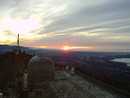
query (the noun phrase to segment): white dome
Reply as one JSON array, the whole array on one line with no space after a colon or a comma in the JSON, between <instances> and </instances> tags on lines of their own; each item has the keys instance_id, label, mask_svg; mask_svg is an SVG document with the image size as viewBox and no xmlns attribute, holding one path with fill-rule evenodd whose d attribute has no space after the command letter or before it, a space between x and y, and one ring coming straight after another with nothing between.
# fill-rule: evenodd
<instances>
[{"instance_id":1,"label":"white dome","mask_svg":"<svg viewBox=\"0 0 130 98\"><path fill-rule=\"evenodd\" d=\"M35 56L29 61L28 68L28 80L31 84L33 82L31 81L39 82L40 81L53 80L55 77L55 71L54 62L50 59L46 57L39 56Z\"/></svg>"}]
</instances>

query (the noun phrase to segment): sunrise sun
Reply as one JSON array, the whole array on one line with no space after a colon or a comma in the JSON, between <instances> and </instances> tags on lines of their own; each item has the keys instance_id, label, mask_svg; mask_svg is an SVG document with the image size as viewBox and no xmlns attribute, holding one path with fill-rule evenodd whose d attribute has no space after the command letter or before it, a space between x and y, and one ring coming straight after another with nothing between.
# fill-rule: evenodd
<instances>
[{"instance_id":1,"label":"sunrise sun","mask_svg":"<svg viewBox=\"0 0 130 98\"><path fill-rule=\"evenodd\" d=\"M63 48L61 49L65 50L69 50L71 48L68 46L63 46Z\"/></svg>"}]
</instances>

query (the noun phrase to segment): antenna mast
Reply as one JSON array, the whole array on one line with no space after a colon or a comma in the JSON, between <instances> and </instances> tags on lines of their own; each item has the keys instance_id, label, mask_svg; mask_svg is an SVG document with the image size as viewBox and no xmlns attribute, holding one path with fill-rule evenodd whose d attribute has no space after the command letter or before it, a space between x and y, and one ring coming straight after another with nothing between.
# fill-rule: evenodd
<instances>
[{"instance_id":1,"label":"antenna mast","mask_svg":"<svg viewBox=\"0 0 130 98\"><path fill-rule=\"evenodd\" d=\"M17 40L17 48L19 48L19 35L18 33Z\"/></svg>"},{"instance_id":2,"label":"antenna mast","mask_svg":"<svg viewBox=\"0 0 130 98\"><path fill-rule=\"evenodd\" d=\"M21 50L19 46L19 33L17 36L17 45L13 50L17 55L22 52L21 51Z\"/></svg>"}]
</instances>

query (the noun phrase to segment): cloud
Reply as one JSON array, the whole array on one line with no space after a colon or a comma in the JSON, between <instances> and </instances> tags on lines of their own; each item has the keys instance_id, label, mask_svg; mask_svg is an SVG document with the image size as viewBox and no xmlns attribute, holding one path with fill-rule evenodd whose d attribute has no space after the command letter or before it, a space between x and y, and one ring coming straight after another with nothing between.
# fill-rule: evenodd
<instances>
[{"instance_id":1,"label":"cloud","mask_svg":"<svg viewBox=\"0 0 130 98\"><path fill-rule=\"evenodd\" d=\"M15 34L8 30L4 30L3 33L5 36L14 36Z\"/></svg>"},{"instance_id":2,"label":"cloud","mask_svg":"<svg viewBox=\"0 0 130 98\"><path fill-rule=\"evenodd\" d=\"M2 9L4 9L3 11L1 10L3 16L0 16L2 21L4 16L7 16L12 19L17 19L26 20L36 16L39 20L39 25L40 23L41 27L29 32L29 34L34 35L36 36L35 41L31 42L30 42L33 46L37 46L37 45L41 46L56 45L60 45L71 44L78 47L79 46L92 46L110 48L110 47L117 48L115 47L123 48L128 47L130 39L130 10L129 12L130 6L130 1L128 0L104 0L100 2L99 0L65 0L67 1L61 0L56 0L58 1L52 0L11 0L9 1L5 0L1 0L0 3ZM8 35L9 35L9 32L4 32ZM8 11L8 14L4 13ZM5 5L6 3L6 6L2 6Z\"/></svg>"},{"instance_id":3,"label":"cloud","mask_svg":"<svg viewBox=\"0 0 130 98\"><path fill-rule=\"evenodd\" d=\"M130 2L127 0L120 0L115 2L110 0L112 2L107 2L103 4L95 5L91 5L93 6L87 7L87 6L83 8L79 11L68 15L69 16L62 16L62 18L47 26L44 28L50 31L61 30L69 28L85 26L97 25L102 23L106 23L107 25L107 21L109 23L111 21L117 21L123 18L124 19L129 18L130 14L129 11L130 5L129 7Z\"/></svg>"},{"instance_id":4,"label":"cloud","mask_svg":"<svg viewBox=\"0 0 130 98\"><path fill-rule=\"evenodd\" d=\"M116 47L116 46L128 47L129 43L128 40L129 42L130 37L127 36L130 36L130 27L129 29L130 21L129 22L130 18L129 19L130 14L129 10L130 8L129 3L130 5L130 1L126 0L118 0L120 1L115 0L115 1L110 0L107 2L95 5L89 6L89 7L87 6L71 14L64 16L58 20L53 22L45 27L44 31L39 32L42 33L46 33L55 32L55 34L61 34L59 33L65 34L71 36L70 39L76 39L75 42L71 41L71 43L75 43L80 46L89 44L87 45L103 46ZM119 38L113 38L113 36L117 36ZM62 37L62 39L66 39L66 37ZM53 40L53 43L57 41L55 40Z\"/></svg>"}]
</instances>

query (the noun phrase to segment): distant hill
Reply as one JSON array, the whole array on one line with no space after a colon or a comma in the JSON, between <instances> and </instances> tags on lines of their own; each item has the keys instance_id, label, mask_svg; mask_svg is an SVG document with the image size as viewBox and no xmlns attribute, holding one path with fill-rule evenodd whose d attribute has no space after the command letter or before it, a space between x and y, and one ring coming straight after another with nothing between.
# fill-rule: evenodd
<instances>
[{"instance_id":1,"label":"distant hill","mask_svg":"<svg viewBox=\"0 0 130 98\"><path fill-rule=\"evenodd\" d=\"M12 51L12 49L13 49L17 46L11 45L0 45L0 53L3 53L8 51ZM34 53L34 52L33 48L20 46L20 49L25 51L26 52L30 53Z\"/></svg>"},{"instance_id":2,"label":"distant hill","mask_svg":"<svg viewBox=\"0 0 130 98\"><path fill-rule=\"evenodd\" d=\"M49 54L53 55L54 54L58 54L62 52L58 50L44 49L34 48L28 47L20 46L20 49L28 53L35 54L41 54L41 53L45 54ZM8 45L4 44L6 45L0 45L0 53L4 53L8 51L12 51L12 49L13 49L17 46L12 45Z\"/></svg>"},{"instance_id":3,"label":"distant hill","mask_svg":"<svg viewBox=\"0 0 130 98\"><path fill-rule=\"evenodd\" d=\"M123 54L126 58L127 53L121 52L98 52L84 51L71 51L65 52L62 50L48 49L35 48L29 47L20 46L20 49L28 53L35 54L39 54L43 53L41 54L54 55L61 55L61 54L65 55L63 54L68 55L74 55L86 57L89 56L99 57L100 56L116 56L117 55L119 59L119 55L121 58ZM12 51L12 49L13 49L17 46L12 45L8 45L4 44L6 45L0 45L0 53L4 53L8 51Z\"/></svg>"}]
</instances>

